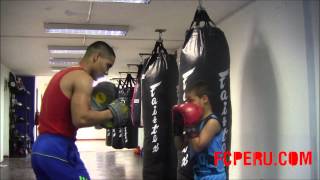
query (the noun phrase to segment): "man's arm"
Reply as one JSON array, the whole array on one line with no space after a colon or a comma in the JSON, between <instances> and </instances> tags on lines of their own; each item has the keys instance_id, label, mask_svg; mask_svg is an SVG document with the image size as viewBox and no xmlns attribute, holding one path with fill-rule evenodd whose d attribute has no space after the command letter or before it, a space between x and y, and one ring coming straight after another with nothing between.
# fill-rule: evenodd
<instances>
[{"instance_id":1,"label":"man's arm","mask_svg":"<svg viewBox=\"0 0 320 180\"><path fill-rule=\"evenodd\" d=\"M199 136L191 139L189 141L193 149L197 152L199 152L203 150L209 143L212 138L220 131L221 127L218 121L217 120L209 119L205 126L202 130Z\"/></svg>"},{"instance_id":2,"label":"man's arm","mask_svg":"<svg viewBox=\"0 0 320 180\"><path fill-rule=\"evenodd\" d=\"M92 89L92 78L83 72L80 72L84 74L80 74L74 82L73 88L73 92L71 96L71 111L72 121L75 127L79 128L84 127L95 126L93 125L103 124L105 121L110 120L113 118L110 110L98 111L91 110L90 104Z\"/></svg>"}]
</instances>

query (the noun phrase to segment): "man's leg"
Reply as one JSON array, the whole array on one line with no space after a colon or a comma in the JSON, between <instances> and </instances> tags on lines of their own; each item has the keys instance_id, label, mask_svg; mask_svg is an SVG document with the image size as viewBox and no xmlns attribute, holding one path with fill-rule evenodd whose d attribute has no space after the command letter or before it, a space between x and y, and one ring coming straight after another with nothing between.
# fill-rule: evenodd
<instances>
[{"instance_id":1,"label":"man's leg","mask_svg":"<svg viewBox=\"0 0 320 180\"><path fill-rule=\"evenodd\" d=\"M80 159L81 163L80 163L75 166L72 164L63 160L61 160L55 157L50 157L43 155L33 154L32 157L32 166L36 175L37 179L38 180L47 179L45 180L50 180L50 179L54 180L58 179L73 180L90 180L89 174L87 172L81 160Z\"/></svg>"}]
</instances>

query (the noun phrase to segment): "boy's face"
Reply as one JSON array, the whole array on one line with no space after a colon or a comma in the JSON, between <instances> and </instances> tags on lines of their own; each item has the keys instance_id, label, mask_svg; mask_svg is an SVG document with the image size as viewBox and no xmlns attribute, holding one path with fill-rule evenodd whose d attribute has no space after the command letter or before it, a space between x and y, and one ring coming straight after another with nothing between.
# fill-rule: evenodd
<instances>
[{"instance_id":1,"label":"boy's face","mask_svg":"<svg viewBox=\"0 0 320 180\"><path fill-rule=\"evenodd\" d=\"M206 102L208 101L205 95L201 97L197 96L195 92L193 91L189 91L191 92L187 92L186 95L186 101L189 102L196 104L203 108L204 108Z\"/></svg>"}]
</instances>

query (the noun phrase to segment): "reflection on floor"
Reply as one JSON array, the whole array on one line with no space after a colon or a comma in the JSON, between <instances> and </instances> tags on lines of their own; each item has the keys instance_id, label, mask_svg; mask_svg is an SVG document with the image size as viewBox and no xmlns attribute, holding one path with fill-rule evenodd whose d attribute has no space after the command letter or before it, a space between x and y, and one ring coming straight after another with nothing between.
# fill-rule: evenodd
<instances>
[{"instance_id":1,"label":"reflection on floor","mask_svg":"<svg viewBox=\"0 0 320 180\"><path fill-rule=\"evenodd\" d=\"M142 179L142 158L134 155L133 150L126 149L120 150L116 150L110 147L105 146L103 141L76 141L81 157L85 164L91 177L91 179L96 180L122 180L126 179L131 180ZM0 180L36 180L35 176L31 167L30 157L25 158L5 158L4 162L1 163L0 168Z\"/></svg>"}]
</instances>

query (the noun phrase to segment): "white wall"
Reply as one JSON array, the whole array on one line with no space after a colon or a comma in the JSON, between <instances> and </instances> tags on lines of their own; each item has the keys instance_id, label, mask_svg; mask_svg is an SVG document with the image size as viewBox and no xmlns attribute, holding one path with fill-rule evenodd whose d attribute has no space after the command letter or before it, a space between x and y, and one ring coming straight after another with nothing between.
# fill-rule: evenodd
<instances>
[{"instance_id":1,"label":"white wall","mask_svg":"<svg viewBox=\"0 0 320 180\"><path fill-rule=\"evenodd\" d=\"M310 112L310 97L316 100L319 107L319 67L313 67L315 72L313 80L308 73L308 61L319 65L319 43L316 44L314 59L307 59L304 9L304 5L302 1L283 0L279 1L259 0L251 4L224 21L219 26L225 33L229 43L231 56L231 95L233 115L232 134L232 151L271 151L275 152L284 151L306 151L313 150L313 156L318 154L311 144L317 144L312 137L318 133L310 134L311 125L315 122L319 123L319 108L316 108L318 120L309 118L314 116ZM315 163L318 159L314 159L313 166L293 167L289 166L283 167L276 166L266 167L245 167L237 165L230 168L230 179L279 179L283 178L296 179L307 179L314 178ZM317 35L315 41L319 39L319 24L310 30ZM310 95L310 84L318 88L314 93ZM312 19L313 23L320 20ZM319 126L314 129L319 131Z\"/></svg>"},{"instance_id":2,"label":"white wall","mask_svg":"<svg viewBox=\"0 0 320 180\"><path fill-rule=\"evenodd\" d=\"M41 100L49 82L51 80L51 76L36 76L35 79L35 111L39 110L38 111L40 112L41 108ZM37 127L35 126L33 130L34 136L34 140L36 139L39 134L38 129L38 125Z\"/></svg>"},{"instance_id":3,"label":"white wall","mask_svg":"<svg viewBox=\"0 0 320 180\"><path fill-rule=\"evenodd\" d=\"M34 108L36 109L37 107L40 112L41 106L41 100L44 93L52 77L50 76L36 76L35 81L35 87L36 91L38 88L38 94L37 103L35 103L35 107L36 105L39 106Z\"/></svg>"},{"instance_id":4,"label":"white wall","mask_svg":"<svg viewBox=\"0 0 320 180\"><path fill-rule=\"evenodd\" d=\"M138 128L138 146L141 148L143 148L144 138L144 128Z\"/></svg>"},{"instance_id":5,"label":"white wall","mask_svg":"<svg viewBox=\"0 0 320 180\"><path fill-rule=\"evenodd\" d=\"M319 130L320 132L319 105L319 54L319 1L304 1L303 3L305 24L306 47L307 59L307 64L309 88L309 98L310 128L311 142L317 142L311 144L311 149L315 152L315 166L312 167L312 177L317 177L317 179L320 179L320 171L319 173L320 165L320 156L319 152L320 152L319 148L320 142L320 135Z\"/></svg>"},{"instance_id":6,"label":"white wall","mask_svg":"<svg viewBox=\"0 0 320 180\"><path fill-rule=\"evenodd\" d=\"M77 138L79 141L79 139L96 140L106 139L106 129L102 128L103 129L96 129L93 127L89 127L85 128L82 128L78 130L77 134Z\"/></svg>"},{"instance_id":7,"label":"white wall","mask_svg":"<svg viewBox=\"0 0 320 180\"><path fill-rule=\"evenodd\" d=\"M2 96L1 79L0 80L0 162L4 161L3 160L3 136L2 134L3 130L2 115L3 114L2 107L2 98L3 98ZM1 71L2 73L1 68L2 64L1 63L1 58L0 61L0 78L2 77Z\"/></svg>"},{"instance_id":8,"label":"white wall","mask_svg":"<svg viewBox=\"0 0 320 180\"><path fill-rule=\"evenodd\" d=\"M1 110L0 117L0 162L3 161L3 156L9 156L9 90L7 84L6 84L9 78L9 72L10 72L8 68L2 64L0 64L1 68L0 91L0 97L1 95L0 102L0 112Z\"/></svg>"}]
</instances>

